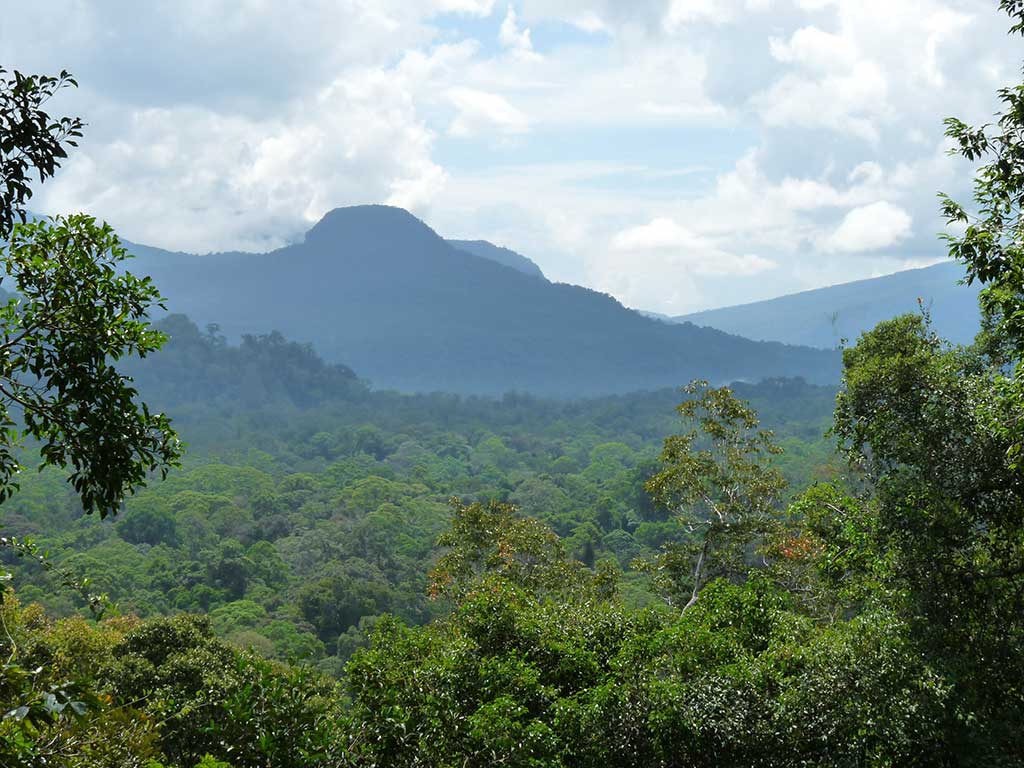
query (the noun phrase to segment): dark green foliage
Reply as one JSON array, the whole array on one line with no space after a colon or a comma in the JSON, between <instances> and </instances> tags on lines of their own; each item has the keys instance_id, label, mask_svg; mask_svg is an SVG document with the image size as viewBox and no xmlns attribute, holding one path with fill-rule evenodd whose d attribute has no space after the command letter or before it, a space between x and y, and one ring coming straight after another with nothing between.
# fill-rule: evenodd
<instances>
[{"instance_id":1,"label":"dark green foliage","mask_svg":"<svg viewBox=\"0 0 1024 768\"><path fill-rule=\"evenodd\" d=\"M53 175L67 156L66 146L74 147L81 136L82 120L69 117L51 118L42 108L60 89L78 84L69 73L62 71L58 76L28 75L16 71L11 73L0 67L0 192L0 236L6 237L17 220L26 221L25 206L32 193L33 174L42 182Z\"/></svg>"},{"instance_id":2,"label":"dark green foliage","mask_svg":"<svg viewBox=\"0 0 1024 768\"><path fill-rule=\"evenodd\" d=\"M60 89L77 84L66 71L55 77L8 73L0 67L0 208L0 279L10 279L13 296L6 292L0 311L1 362L0 367L0 504L18 488L15 479L20 470L19 450L26 438L37 442L43 466L71 467L68 477L86 512L114 513L126 495L145 483L149 472L165 472L180 458L180 446L166 416L152 413L112 363L129 353L143 357L159 348L165 336L149 328L146 316L161 300L151 280L117 272L127 255L109 226L82 215L25 223L33 171L41 183L53 175L81 133L82 123L78 118L51 119L41 108Z\"/></svg>"},{"instance_id":3,"label":"dark green foliage","mask_svg":"<svg viewBox=\"0 0 1024 768\"><path fill-rule=\"evenodd\" d=\"M850 552L872 553L866 562L911 625L922 652L951 683L957 707L943 727L948 736L968 746L964 752L980 765L1007 755L1024 756L1024 744L1013 724L1024 719L1023 679L1020 674L1024 573L1024 479L1008 460L1010 443L1005 433L990 428L1001 402L1000 370L973 351L946 348L928 333L919 317L906 316L881 324L845 354L847 387L838 400L836 430L873 484L873 498L864 507L858 527L865 535Z\"/></svg>"},{"instance_id":4,"label":"dark green foliage","mask_svg":"<svg viewBox=\"0 0 1024 768\"><path fill-rule=\"evenodd\" d=\"M1001 89L998 93L1003 108L995 123L973 127L956 118L946 119L946 134L956 145L952 153L981 164L975 176L973 206L964 206L941 193L942 209L948 223L964 233L945 235L950 255L966 267L966 283L980 283L983 326L978 345L1005 374L995 378L1001 393L997 410L989 415L989 429L1005 435L1012 467L1018 468L1024 449L1024 244L1021 239L1024 192L1024 84ZM999 7L1013 18L1012 34L1024 34L1024 8L1018 0L1001 0Z\"/></svg>"},{"instance_id":5,"label":"dark green foliage","mask_svg":"<svg viewBox=\"0 0 1024 768\"><path fill-rule=\"evenodd\" d=\"M102 517L116 510L125 496L144 483L150 472L165 472L180 458L181 448L167 418L137 402L137 392L112 364L129 353L144 357L159 348L165 337L146 323L146 314L161 298L149 279L115 272L126 255L112 229L84 215L17 225L1 255L0 267L13 281L17 295L0 308L0 326L4 355L0 373L0 421L4 428L0 448L0 502L17 487L13 480L21 465L14 452L24 436L37 440L44 464L70 468L68 478L87 512L98 511Z\"/></svg>"},{"instance_id":6,"label":"dark green foliage","mask_svg":"<svg viewBox=\"0 0 1024 768\"><path fill-rule=\"evenodd\" d=\"M237 768L256 768L267 765L287 767L324 764L332 748L331 723L337 717L331 685L310 672L278 666L213 639L208 621L195 616L152 621L129 632L112 650L113 661L107 674L113 695L120 701L146 701L147 713L161 722L159 747L172 765L194 765L207 754L228 761Z\"/></svg>"},{"instance_id":7,"label":"dark green foliage","mask_svg":"<svg viewBox=\"0 0 1024 768\"><path fill-rule=\"evenodd\" d=\"M310 346L287 341L277 332L261 336L245 335L238 346L229 345L214 325L204 333L184 316L172 315L158 322L155 327L172 340L167 353L150 357L143 361L126 361L137 385L168 408L194 403L219 404L227 407L250 408L273 402L309 407L330 399L358 399L367 389L345 365L326 365Z\"/></svg>"},{"instance_id":8,"label":"dark green foliage","mask_svg":"<svg viewBox=\"0 0 1024 768\"><path fill-rule=\"evenodd\" d=\"M350 758L355 765L490 765L504 761L520 766L758 766L945 765L942 735L935 723L947 703L945 690L914 654L905 627L883 613L821 631L788 610L790 599L758 578L741 587L714 581L700 602L684 615L624 611L613 603L539 598L495 577L483 577L450 617L417 631L393 622L379 623L372 649L358 652L347 670L352 700Z\"/></svg>"}]
</instances>

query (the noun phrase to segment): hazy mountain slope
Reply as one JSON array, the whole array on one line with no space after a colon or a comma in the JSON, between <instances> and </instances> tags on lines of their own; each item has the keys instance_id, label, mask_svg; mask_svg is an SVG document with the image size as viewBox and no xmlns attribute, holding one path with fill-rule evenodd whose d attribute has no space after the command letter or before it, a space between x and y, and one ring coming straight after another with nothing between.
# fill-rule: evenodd
<instances>
[{"instance_id":1,"label":"hazy mountain slope","mask_svg":"<svg viewBox=\"0 0 1024 768\"><path fill-rule=\"evenodd\" d=\"M650 320L626 309L609 296L575 286L550 283L455 248L406 211L379 205L333 210L307 234L305 242L264 254L229 253L195 257L136 246L132 272L152 275L168 299L168 310L187 314L201 325L215 321L229 338L278 330L289 338L310 342L327 361L344 363L376 385L411 391L442 390L469 393L501 393L512 390L563 395L610 393L677 385L697 376L717 381L799 375L817 383L836 381L839 361L834 353L755 342L687 324L673 325Z\"/></svg>"},{"instance_id":2,"label":"hazy mountain slope","mask_svg":"<svg viewBox=\"0 0 1024 768\"><path fill-rule=\"evenodd\" d=\"M533 276L546 279L540 268L530 259L505 247L497 246L487 241L481 240L448 240L447 242L457 249L504 265Z\"/></svg>"},{"instance_id":3,"label":"hazy mountain slope","mask_svg":"<svg viewBox=\"0 0 1024 768\"><path fill-rule=\"evenodd\" d=\"M842 337L852 341L882 320L908 312L917 312L919 297L929 309L938 335L959 343L970 342L978 329L977 287L960 286L956 283L963 275L963 266L950 262L924 268L904 271L882 277L852 282L785 296L770 300L706 311L673 318L675 322L689 322L755 339L828 348L834 347Z\"/></svg>"}]
</instances>

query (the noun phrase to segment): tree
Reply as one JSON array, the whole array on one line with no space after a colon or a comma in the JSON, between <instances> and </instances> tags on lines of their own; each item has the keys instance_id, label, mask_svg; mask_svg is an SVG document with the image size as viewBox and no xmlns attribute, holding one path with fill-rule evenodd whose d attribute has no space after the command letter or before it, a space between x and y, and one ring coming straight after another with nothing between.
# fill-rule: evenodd
<instances>
[{"instance_id":1,"label":"tree","mask_svg":"<svg viewBox=\"0 0 1024 768\"><path fill-rule=\"evenodd\" d=\"M780 473L769 464L770 457L782 452L772 441L772 432L758 429L759 423L754 411L734 396L730 388L710 388L707 382L695 381L682 390L689 396L676 408L689 430L665 439L660 459L662 468L645 483L652 498L673 512L690 537L688 543L668 547L653 565L663 586L670 594L670 601L679 601L685 596L684 612L697 602L700 591L711 578L738 572L742 567L747 545L768 528L785 482Z\"/></svg>"},{"instance_id":2,"label":"tree","mask_svg":"<svg viewBox=\"0 0 1024 768\"><path fill-rule=\"evenodd\" d=\"M980 298L983 320L981 342L993 361L1013 373L999 378L1002 397L999 411L991 422L992 428L1010 436L1009 454L1015 469L1024 454L1024 83L997 92L1004 109L994 123L973 127L956 118L946 119L946 135L957 144L951 153L960 154L971 162L985 161L977 170L974 185L974 205L971 209L940 192L942 211L951 226L963 234L946 234L950 256L962 262L967 268L966 283L982 283ZM1024 3L1020 0L1002 0L999 7L1013 19L1010 34L1024 34Z\"/></svg>"},{"instance_id":3,"label":"tree","mask_svg":"<svg viewBox=\"0 0 1024 768\"><path fill-rule=\"evenodd\" d=\"M51 119L41 108L58 90L76 83L66 71L57 77L14 75L8 78L0 68L0 236L7 241L0 254L0 268L15 292L0 309L0 502L17 490L16 476L21 470L20 451L26 440L37 442L43 466L70 468L69 479L87 512L114 513L124 498L156 471L165 474L181 455L180 444L165 415L151 413L130 383L112 364L129 354L143 357L158 349L166 338L147 325L148 312L162 300L151 280L118 271L127 254L110 227L82 214L25 223L30 177L34 171L41 182L52 176L82 130L79 118Z\"/></svg>"},{"instance_id":4,"label":"tree","mask_svg":"<svg viewBox=\"0 0 1024 768\"><path fill-rule=\"evenodd\" d=\"M614 593L616 576L604 566L595 574L567 555L560 539L547 525L533 518L518 516L516 506L499 502L463 504L459 499L452 499L453 517L450 529L439 537L438 545L447 549L430 573L428 592L434 598L445 596L460 602L489 579L516 586L533 594L585 595L606 598Z\"/></svg>"},{"instance_id":5,"label":"tree","mask_svg":"<svg viewBox=\"0 0 1024 768\"><path fill-rule=\"evenodd\" d=\"M919 654L950 683L956 704L943 728L949 740L961 745L962 764L990 765L1009 754L1024 760L1024 740L1015 726L1024 716L1024 681L1018 661L1024 649L1024 476L1009 463L1007 435L991 428L1000 406L1002 374L974 349L949 348L931 334L920 316L906 315L880 324L844 353L844 387L837 401L834 431L863 475L869 493L855 526L861 533L842 547L843 559L865 565L881 585L874 599L891 607L911 629ZM826 542L825 556L839 555L833 538L846 535L838 529Z\"/></svg>"},{"instance_id":6,"label":"tree","mask_svg":"<svg viewBox=\"0 0 1024 768\"><path fill-rule=\"evenodd\" d=\"M76 146L76 139L81 137L82 122L79 118L63 117L53 121L42 108L60 89L78 85L70 74L63 70L57 77L26 75L16 71L10 75L0 66L0 233L6 235L17 220L25 222L26 214L24 206L31 196L31 176L34 171L41 182L52 176L67 156L66 146Z\"/></svg>"}]
</instances>

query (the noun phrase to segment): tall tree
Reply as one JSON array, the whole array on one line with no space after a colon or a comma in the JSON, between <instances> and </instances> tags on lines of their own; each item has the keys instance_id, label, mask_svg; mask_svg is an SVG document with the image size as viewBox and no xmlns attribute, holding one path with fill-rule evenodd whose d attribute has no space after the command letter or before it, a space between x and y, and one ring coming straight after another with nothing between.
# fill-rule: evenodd
<instances>
[{"instance_id":1,"label":"tall tree","mask_svg":"<svg viewBox=\"0 0 1024 768\"><path fill-rule=\"evenodd\" d=\"M139 400L130 380L113 365L126 354L145 356L159 348L166 337L148 326L148 312L162 300L150 280L119 271L127 254L110 227L82 214L27 223L25 207L32 194L30 183L35 175L40 183L52 176L82 132L80 118L51 118L42 108L60 89L77 84L66 71L55 77L8 73L0 68L0 239L6 241L0 253L0 268L13 293L0 308L0 502L15 492L25 441L37 443L42 464L70 469L69 478L87 512L110 513L155 470L164 473L178 460L182 448L166 416L153 413Z\"/></svg>"},{"instance_id":2,"label":"tall tree","mask_svg":"<svg viewBox=\"0 0 1024 768\"><path fill-rule=\"evenodd\" d=\"M31 196L32 174L36 174L41 182L52 176L60 166L60 161L67 157L67 146L77 146L76 140L81 137L83 124L79 117L51 118L42 108L60 90L78 85L73 77L64 70L57 76L26 75L16 71L8 76L7 71L0 67L0 233L7 235L16 220L26 221L25 205Z\"/></svg>"},{"instance_id":3,"label":"tall tree","mask_svg":"<svg viewBox=\"0 0 1024 768\"><path fill-rule=\"evenodd\" d=\"M946 119L946 135L957 144L952 151L972 162L981 162L975 177L973 205L963 205L941 192L942 211L956 233L946 235L950 254L967 267L966 282L983 284L980 297L983 320L982 342L986 353L1008 373L998 378L1002 396L999 409L990 423L991 428L1009 436L1008 454L1015 469L1024 455L1024 83L997 92L1004 109L993 123L973 127L954 117ZM1010 34L1024 35L1024 2L1020 0L1002 0L999 7L1013 19Z\"/></svg>"},{"instance_id":4,"label":"tall tree","mask_svg":"<svg viewBox=\"0 0 1024 768\"><path fill-rule=\"evenodd\" d=\"M682 390L689 396L676 408L688 429L665 440L660 459L663 467L645 483L653 499L673 512L688 534L685 544L668 547L653 566L670 600L682 603L684 612L695 604L704 585L712 578L742 571L746 547L769 527L786 481L770 463L771 456L781 453L769 431L761 430L755 412L735 396L728 387L710 388L707 382L695 381Z\"/></svg>"}]
</instances>

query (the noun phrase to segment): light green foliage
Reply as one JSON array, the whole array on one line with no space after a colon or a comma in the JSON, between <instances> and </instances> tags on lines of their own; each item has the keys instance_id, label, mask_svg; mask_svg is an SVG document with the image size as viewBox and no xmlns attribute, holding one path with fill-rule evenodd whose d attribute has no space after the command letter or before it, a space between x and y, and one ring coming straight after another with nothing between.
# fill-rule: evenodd
<instances>
[{"instance_id":1,"label":"light green foliage","mask_svg":"<svg viewBox=\"0 0 1024 768\"><path fill-rule=\"evenodd\" d=\"M100 631L78 618L52 622L36 607L23 608L9 591L0 605L0 620L4 630L0 637L0 654L6 660L0 667L0 765L22 768L57 765L73 768L97 768L116 765L138 768L159 754L154 724L128 702L122 707L110 707L102 689L105 664L126 625L123 621L107 622Z\"/></svg>"},{"instance_id":2,"label":"light green foliage","mask_svg":"<svg viewBox=\"0 0 1024 768\"><path fill-rule=\"evenodd\" d=\"M710 389L706 382L697 381L683 389L687 397L677 409L688 430L666 438L660 459L662 468L648 480L645 487L654 499L672 512L688 537L685 543L669 545L652 567L670 600L686 610L697 602L700 591L711 577L744 573L747 548L771 527L785 482L780 473L771 466L768 459L782 451L774 444L771 432L760 430L755 411L735 397L729 388Z\"/></svg>"},{"instance_id":3,"label":"light green foliage","mask_svg":"<svg viewBox=\"0 0 1024 768\"><path fill-rule=\"evenodd\" d=\"M20 494L4 506L8 531L34 536L77 581L87 576L124 611L149 616L185 611L214 611L243 602L260 606L263 616L248 622L213 621L218 635L280 660L300 657L336 672L351 650L333 657L344 634L346 650L365 643L359 624L387 610L415 625L440 615L444 607L425 598L426 574L434 564L435 542L451 520L446 499L456 495L472 501L500 497L518 502L525 515L539 518L563 536L566 555L592 566L614 559L623 570L637 557L652 556L680 530L647 496L642 483L654 470L658 442L673 428L671 391L577 404L534 400L498 402L441 395L406 397L342 388L329 398L303 409L284 399L242 412L215 399L193 401L189 392L210 392L207 380L229 374L235 348L198 333L173 336L165 349L131 369L146 397L170 405L190 448L183 468L131 498L114 526L80 519L56 472L26 477ZM18 592L62 614L81 604L48 573L17 564ZM490 466L474 468L473 446L499 435L519 467L509 476ZM817 421L830 412L833 391L794 383L786 395ZM777 383L768 388L741 385L744 394L772 412L772 399L785 388ZM654 599L649 586L634 574L627 577L630 604L647 604ZM558 458L572 455L574 471L548 472ZM816 451L797 473L806 480L817 472ZM275 620L293 623L297 638L269 628ZM787 421L786 434L806 433L804 422ZM362 452L371 436L381 461ZM268 362L279 377L290 378L276 358ZM149 378L152 363L161 369L161 379ZM270 381L270 374L249 370L248 375ZM433 466L413 444L436 457Z\"/></svg>"},{"instance_id":4,"label":"light green foliage","mask_svg":"<svg viewBox=\"0 0 1024 768\"><path fill-rule=\"evenodd\" d=\"M330 725L334 718L332 685L307 671L277 666L213 639L208 623L193 616L149 622L129 631L112 650L112 662L106 674L116 701L146 701L147 713L161 723L159 747L171 765L193 765L208 754L244 768L266 765L289 767L324 763L332 748Z\"/></svg>"},{"instance_id":5,"label":"light green foliage","mask_svg":"<svg viewBox=\"0 0 1024 768\"><path fill-rule=\"evenodd\" d=\"M606 569L595 575L585 568L581 562L567 557L561 541L551 529L535 519L519 517L514 506L497 502L464 504L457 499L452 500L453 515L451 528L438 539L438 545L447 549L430 574L429 594L433 597L449 597L459 602L475 590L481 577L492 576L499 581L537 593L610 595L614 590L614 575Z\"/></svg>"},{"instance_id":6,"label":"light green foliage","mask_svg":"<svg viewBox=\"0 0 1024 768\"><path fill-rule=\"evenodd\" d=\"M205 755L199 762L195 764L194 768L234 768L230 763L218 760L210 755Z\"/></svg>"}]
</instances>

